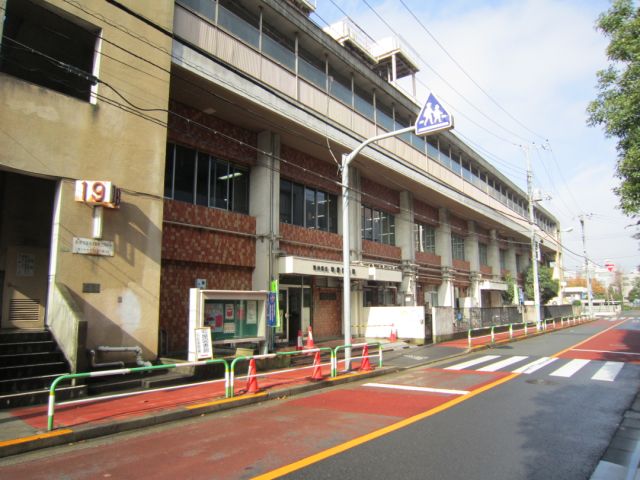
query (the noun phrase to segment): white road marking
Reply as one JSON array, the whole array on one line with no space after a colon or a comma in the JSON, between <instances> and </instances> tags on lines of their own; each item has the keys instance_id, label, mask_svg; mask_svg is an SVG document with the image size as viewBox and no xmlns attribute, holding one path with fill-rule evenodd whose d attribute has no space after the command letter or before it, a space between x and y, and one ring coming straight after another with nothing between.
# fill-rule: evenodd
<instances>
[{"instance_id":1,"label":"white road marking","mask_svg":"<svg viewBox=\"0 0 640 480\"><path fill-rule=\"evenodd\" d=\"M592 352L601 353L617 354L624 355L635 355L640 356L640 353L631 352L613 351L596 350L586 349L572 349L572 351Z\"/></svg>"},{"instance_id":2,"label":"white road marking","mask_svg":"<svg viewBox=\"0 0 640 480\"><path fill-rule=\"evenodd\" d=\"M459 364L444 368L447 370L462 370L472 366L492 360L501 357L498 355L488 355L481 357Z\"/></svg>"},{"instance_id":3,"label":"white road marking","mask_svg":"<svg viewBox=\"0 0 640 480\"><path fill-rule=\"evenodd\" d=\"M489 372L494 372L501 369L518 362L528 358L528 356L513 356L504 359L500 361L486 366L482 368L478 369L478 371Z\"/></svg>"},{"instance_id":4,"label":"white road marking","mask_svg":"<svg viewBox=\"0 0 640 480\"><path fill-rule=\"evenodd\" d=\"M598 371L598 372L590 378L593 380L607 381L611 382L614 381L617 376L624 366L624 362L606 362Z\"/></svg>"},{"instance_id":5,"label":"white road marking","mask_svg":"<svg viewBox=\"0 0 640 480\"><path fill-rule=\"evenodd\" d=\"M564 377L568 378L572 376L582 368L590 362L590 360L578 359L574 359L569 362L562 367L555 371L550 374L551 376Z\"/></svg>"},{"instance_id":6,"label":"white road marking","mask_svg":"<svg viewBox=\"0 0 640 480\"><path fill-rule=\"evenodd\" d=\"M447 389L442 389L427 387L410 386L406 385L400 385L377 383L369 383L362 385L365 387L371 387L393 389L409 391L413 391L433 393L437 393L453 395L465 395L471 392L468 391Z\"/></svg>"},{"instance_id":7,"label":"white road marking","mask_svg":"<svg viewBox=\"0 0 640 480\"><path fill-rule=\"evenodd\" d=\"M531 374L540 369L552 363L557 360L557 358L543 357L536 360L513 371L513 373Z\"/></svg>"}]
</instances>

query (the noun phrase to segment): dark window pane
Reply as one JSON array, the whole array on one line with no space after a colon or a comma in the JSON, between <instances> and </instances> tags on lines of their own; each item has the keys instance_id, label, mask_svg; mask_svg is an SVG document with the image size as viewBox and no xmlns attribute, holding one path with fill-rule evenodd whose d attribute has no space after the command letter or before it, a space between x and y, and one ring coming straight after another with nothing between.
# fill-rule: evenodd
<instances>
[{"instance_id":1,"label":"dark window pane","mask_svg":"<svg viewBox=\"0 0 640 480\"><path fill-rule=\"evenodd\" d=\"M200 152L198 154L197 174L196 183L196 204L204 206L208 206L208 196L209 174L209 156Z\"/></svg>"},{"instance_id":2,"label":"dark window pane","mask_svg":"<svg viewBox=\"0 0 640 480\"><path fill-rule=\"evenodd\" d=\"M292 200L293 214L292 223L295 225L304 226L304 186L297 184L292 184Z\"/></svg>"},{"instance_id":3,"label":"dark window pane","mask_svg":"<svg viewBox=\"0 0 640 480\"><path fill-rule=\"evenodd\" d=\"M167 198L173 198L173 172L174 156L175 146L172 144L168 144L166 152L165 168L164 187L164 196Z\"/></svg>"},{"instance_id":4,"label":"dark window pane","mask_svg":"<svg viewBox=\"0 0 640 480\"><path fill-rule=\"evenodd\" d=\"M192 203L194 202L194 187L195 165L195 151L181 146L176 146L175 159L174 188L174 200L182 201Z\"/></svg>"},{"instance_id":5,"label":"dark window pane","mask_svg":"<svg viewBox=\"0 0 640 480\"><path fill-rule=\"evenodd\" d=\"M362 212L363 210L363 219L362 223L364 231L363 238L367 240L373 240L372 212L371 208L363 207Z\"/></svg>"},{"instance_id":6,"label":"dark window pane","mask_svg":"<svg viewBox=\"0 0 640 480\"><path fill-rule=\"evenodd\" d=\"M234 168L233 189L233 211L248 214L249 212L249 172L243 169L238 168Z\"/></svg>"},{"instance_id":7,"label":"dark window pane","mask_svg":"<svg viewBox=\"0 0 640 480\"><path fill-rule=\"evenodd\" d=\"M317 210L317 228L324 231L328 231L328 219L327 214L328 208L328 196L326 193L319 191L316 192Z\"/></svg>"},{"instance_id":8,"label":"dark window pane","mask_svg":"<svg viewBox=\"0 0 640 480\"><path fill-rule=\"evenodd\" d=\"M315 190L307 188L305 190L305 225L307 228L316 229L316 209L315 194Z\"/></svg>"},{"instance_id":9,"label":"dark window pane","mask_svg":"<svg viewBox=\"0 0 640 480\"><path fill-rule=\"evenodd\" d=\"M381 223L380 212L376 210L375 209L372 213L372 222L373 230L372 237L374 241L380 242L381 240Z\"/></svg>"},{"instance_id":10,"label":"dark window pane","mask_svg":"<svg viewBox=\"0 0 640 480\"><path fill-rule=\"evenodd\" d=\"M328 218L329 226L328 228L330 232L337 233L338 229L337 230L338 218L338 206L337 208L338 201L335 195L328 194L327 196L329 201L328 206Z\"/></svg>"},{"instance_id":11,"label":"dark window pane","mask_svg":"<svg viewBox=\"0 0 640 480\"><path fill-rule=\"evenodd\" d=\"M61 16L46 8L26 0L10 0L2 14L4 25L0 48L2 55L0 63L0 71L79 99L89 101L91 92L96 41L98 29L89 25L67 12Z\"/></svg>"},{"instance_id":12,"label":"dark window pane","mask_svg":"<svg viewBox=\"0 0 640 480\"><path fill-rule=\"evenodd\" d=\"M281 180L280 185L280 222L290 224L292 223L292 185L290 181L286 180Z\"/></svg>"},{"instance_id":13,"label":"dark window pane","mask_svg":"<svg viewBox=\"0 0 640 480\"><path fill-rule=\"evenodd\" d=\"M229 208L229 194L228 190L229 182L229 166L228 162L218 160L216 161L215 184L215 202L214 206L225 210Z\"/></svg>"}]
</instances>

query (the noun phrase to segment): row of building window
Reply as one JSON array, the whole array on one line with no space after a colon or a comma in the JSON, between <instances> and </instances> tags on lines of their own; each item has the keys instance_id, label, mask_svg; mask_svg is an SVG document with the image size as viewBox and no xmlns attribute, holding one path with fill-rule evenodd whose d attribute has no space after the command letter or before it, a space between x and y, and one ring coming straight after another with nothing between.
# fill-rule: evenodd
<instances>
[{"instance_id":1,"label":"row of building window","mask_svg":"<svg viewBox=\"0 0 640 480\"><path fill-rule=\"evenodd\" d=\"M188 147L169 143L167 147L165 170L165 198L247 214L249 213L249 170L245 168ZM334 233L338 232L338 203L336 195L281 178L280 185L280 222ZM389 213L362 205L362 239L391 245L395 245L395 216ZM418 222L414 224L414 239L416 252L436 253L436 227ZM451 233L452 259L465 260L465 237L459 234ZM480 241L478 247L480 264L488 266L488 246ZM505 251L500 249L500 268L505 269Z\"/></svg>"}]
</instances>

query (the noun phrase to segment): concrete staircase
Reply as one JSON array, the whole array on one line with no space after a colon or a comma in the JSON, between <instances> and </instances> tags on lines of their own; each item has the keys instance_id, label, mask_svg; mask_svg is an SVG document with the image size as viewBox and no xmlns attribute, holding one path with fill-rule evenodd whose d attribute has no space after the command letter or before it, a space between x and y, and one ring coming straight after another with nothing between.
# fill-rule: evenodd
<instances>
[{"instance_id":1,"label":"concrete staircase","mask_svg":"<svg viewBox=\"0 0 640 480\"><path fill-rule=\"evenodd\" d=\"M63 355L50 332L46 330L37 331L27 330L2 330L0 334L0 409L47 403L48 399L48 390L55 377L69 372L69 367ZM80 397L86 395L86 385L72 386L69 382L65 382L56 389L56 399L61 400Z\"/></svg>"}]
</instances>

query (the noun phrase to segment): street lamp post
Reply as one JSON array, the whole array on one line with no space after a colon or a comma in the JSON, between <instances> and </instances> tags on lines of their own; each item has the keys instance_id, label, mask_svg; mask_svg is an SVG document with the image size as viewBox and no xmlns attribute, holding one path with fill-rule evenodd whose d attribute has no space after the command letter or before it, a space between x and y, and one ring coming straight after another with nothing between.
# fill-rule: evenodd
<instances>
[{"instance_id":1,"label":"street lamp post","mask_svg":"<svg viewBox=\"0 0 640 480\"><path fill-rule=\"evenodd\" d=\"M534 317L537 326L537 330L540 330L540 325L541 321L540 314L540 297L538 271L538 256L537 251L538 245L536 239L533 192L532 175L529 153L528 149L525 149L527 168L527 182L528 204L528 209L531 240L531 256L533 275L534 305Z\"/></svg>"},{"instance_id":2,"label":"street lamp post","mask_svg":"<svg viewBox=\"0 0 640 480\"><path fill-rule=\"evenodd\" d=\"M343 273L343 324L345 351L345 370L349 371L351 367L351 322L350 318L351 308L351 281L350 248L349 196L349 166L358 153L366 146L377 141L411 132L417 135L425 136L453 128L454 124L453 118L434 96L432 92L428 97L417 118L415 125L375 136L368 139L358 145L351 153L342 155L341 171L342 197Z\"/></svg>"},{"instance_id":3,"label":"street lamp post","mask_svg":"<svg viewBox=\"0 0 640 480\"><path fill-rule=\"evenodd\" d=\"M582 233L583 252L585 265L585 271L587 287L588 308L587 312L590 317L592 314L592 294L591 283L586 246L585 224L585 216L583 213L580 217L580 221Z\"/></svg>"},{"instance_id":4,"label":"street lamp post","mask_svg":"<svg viewBox=\"0 0 640 480\"><path fill-rule=\"evenodd\" d=\"M342 155L341 173L342 193L342 225L343 249L343 317L344 344L351 346L351 324L350 320L351 304L351 284L350 247L349 197L349 165L356 156L363 148L372 143L383 139L399 135L413 131L415 127L411 126L398 130L382 134L368 139L363 142L354 149L351 153ZM345 370L349 372L351 365L351 347L345 347Z\"/></svg>"}]
</instances>

